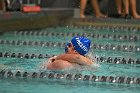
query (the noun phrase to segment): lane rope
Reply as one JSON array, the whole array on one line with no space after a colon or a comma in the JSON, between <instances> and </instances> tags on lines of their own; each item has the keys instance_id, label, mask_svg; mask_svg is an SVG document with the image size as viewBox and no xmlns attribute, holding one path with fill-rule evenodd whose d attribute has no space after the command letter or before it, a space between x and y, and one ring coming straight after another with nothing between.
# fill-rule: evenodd
<instances>
[{"instance_id":1,"label":"lane rope","mask_svg":"<svg viewBox=\"0 0 140 93\"><path fill-rule=\"evenodd\" d=\"M105 32L105 30L107 30L113 32L120 32L124 31L122 32L135 33L139 33L140 29L140 27L130 26L106 26L108 25L104 26L99 26L101 25L97 26L89 25L85 26L77 25L69 25L71 26L67 26L65 27L70 29L70 28L74 29L73 28L83 29L87 29L92 30L96 32L100 31L99 30L103 32Z\"/></svg>"},{"instance_id":2,"label":"lane rope","mask_svg":"<svg viewBox=\"0 0 140 93\"><path fill-rule=\"evenodd\" d=\"M13 33L17 36L18 35L28 36L26 35L35 36L50 36L61 37L61 36L65 37L70 36L70 37L77 36L83 36L95 38L100 39L101 38L106 39L104 38L108 39L120 41L131 41L136 42L140 40L140 36L138 35L133 35L135 34L130 35L126 34L128 35L116 34L101 34L86 32L87 33L83 32L78 33L76 32L53 32L45 31L47 32L39 31L17 31Z\"/></svg>"},{"instance_id":3,"label":"lane rope","mask_svg":"<svg viewBox=\"0 0 140 93\"><path fill-rule=\"evenodd\" d=\"M13 40L0 40L0 44L14 45L27 46L34 46L49 47L57 47L55 46L60 47L65 47L66 43L67 42L52 42L38 41L27 41ZM116 51L131 52L140 52L140 46L130 45L124 45L110 44L92 44L91 47L92 48L95 50L104 50L108 51L109 50Z\"/></svg>"},{"instance_id":4,"label":"lane rope","mask_svg":"<svg viewBox=\"0 0 140 93\"><path fill-rule=\"evenodd\" d=\"M52 79L67 80L76 80L83 81L98 82L105 82L112 83L127 84L140 84L140 77L131 77L115 76L117 77L109 76L102 76L90 75L74 74L70 74L54 73L49 73L45 71L35 72L19 71L20 70L15 71L7 70L1 70L0 73L0 78L43 78Z\"/></svg>"},{"instance_id":5,"label":"lane rope","mask_svg":"<svg viewBox=\"0 0 140 93\"><path fill-rule=\"evenodd\" d=\"M102 63L106 63L121 64L140 64L140 59L139 58L137 59L130 58L118 57L111 57L99 56L95 56L96 61ZM4 52L0 52L0 58L18 58L33 59L37 58L40 59L49 58L54 56L56 55L44 54L37 54L23 53L16 53Z\"/></svg>"}]
</instances>

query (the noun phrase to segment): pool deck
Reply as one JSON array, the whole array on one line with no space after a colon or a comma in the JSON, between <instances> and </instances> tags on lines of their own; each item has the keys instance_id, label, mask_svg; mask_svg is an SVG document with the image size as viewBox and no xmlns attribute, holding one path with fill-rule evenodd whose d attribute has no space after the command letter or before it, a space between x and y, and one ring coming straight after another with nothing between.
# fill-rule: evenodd
<instances>
[{"instance_id":1,"label":"pool deck","mask_svg":"<svg viewBox=\"0 0 140 93\"><path fill-rule=\"evenodd\" d=\"M41 11L43 12L37 13L31 13L13 12L0 12L0 31L8 31L19 30L36 29L40 29L53 26L64 26L69 25L86 26L100 26L107 27L105 26L114 27L135 27L140 28L140 20L135 19L131 19L115 18L102 18L88 17L84 19L76 18L72 17L74 16L74 10L72 9L45 9Z\"/></svg>"}]
</instances>

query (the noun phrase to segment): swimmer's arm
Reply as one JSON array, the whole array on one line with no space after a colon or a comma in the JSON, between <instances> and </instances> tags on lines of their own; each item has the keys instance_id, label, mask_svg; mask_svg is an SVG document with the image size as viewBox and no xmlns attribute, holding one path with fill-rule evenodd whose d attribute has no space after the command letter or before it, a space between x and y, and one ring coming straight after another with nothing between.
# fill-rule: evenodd
<instances>
[{"instance_id":1,"label":"swimmer's arm","mask_svg":"<svg viewBox=\"0 0 140 93\"><path fill-rule=\"evenodd\" d=\"M89 66L93 64L92 60L89 59L89 58L82 56L77 56L76 58L76 62L83 65Z\"/></svg>"},{"instance_id":2,"label":"swimmer's arm","mask_svg":"<svg viewBox=\"0 0 140 93\"><path fill-rule=\"evenodd\" d=\"M65 60L71 62L72 63L76 63L80 65L82 65L89 66L93 64L92 60L90 60L90 59L80 55L74 54L63 54L56 57L57 61L58 60L62 59L60 60Z\"/></svg>"},{"instance_id":3,"label":"swimmer's arm","mask_svg":"<svg viewBox=\"0 0 140 93\"><path fill-rule=\"evenodd\" d=\"M73 58L71 62L76 63L80 65L89 66L93 64L94 63L87 58L83 57L76 57L74 58Z\"/></svg>"}]
</instances>

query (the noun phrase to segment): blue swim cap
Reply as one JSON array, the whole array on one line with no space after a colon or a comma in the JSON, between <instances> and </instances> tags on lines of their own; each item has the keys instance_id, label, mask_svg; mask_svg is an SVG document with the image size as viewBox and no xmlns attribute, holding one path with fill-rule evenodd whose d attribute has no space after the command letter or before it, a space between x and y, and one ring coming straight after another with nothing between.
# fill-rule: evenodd
<instances>
[{"instance_id":1,"label":"blue swim cap","mask_svg":"<svg viewBox=\"0 0 140 93\"><path fill-rule=\"evenodd\" d=\"M91 42L90 40L84 37L74 37L71 41L72 45L73 43L74 48L79 54L84 55L89 51Z\"/></svg>"}]
</instances>

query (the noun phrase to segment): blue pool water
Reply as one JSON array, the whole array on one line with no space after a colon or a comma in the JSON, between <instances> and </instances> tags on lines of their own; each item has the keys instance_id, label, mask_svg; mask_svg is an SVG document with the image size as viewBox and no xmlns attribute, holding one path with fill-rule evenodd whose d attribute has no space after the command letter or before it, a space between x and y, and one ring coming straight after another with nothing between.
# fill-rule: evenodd
<instances>
[{"instance_id":1,"label":"blue pool water","mask_svg":"<svg viewBox=\"0 0 140 93\"><path fill-rule=\"evenodd\" d=\"M80 35L80 36L84 35L91 39L93 44L99 45L100 44L105 45L103 46L112 44L117 46L120 45L121 49L120 50L114 49L114 50L109 48L108 50L105 49L100 47L94 48L92 47L92 51L95 56L104 57L108 58L109 57L115 58L116 57L128 59L131 58L135 60L139 58L140 58L140 53L139 48L140 44L139 40L140 32L139 32L135 29L132 30L134 31L128 31L128 29L121 30L117 28L112 30L108 29L91 28L86 28L64 27L57 27L55 28L48 28L36 31L22 31L6 32L0 36L0 52L4 54L7 52L10 54L14 53L19 54L17 53L28 54L38 54L36 55L43 54L56 55L60 54L64 52L64 43L67 43L73 36ZM0 79L0 93L41 93L84 93L139 93L140 89L140 85L138 84L122 84L116 83L100 82L96 82L76 80L55 79L41 78L9 78L3 77L1 78ZM95 69L88 70L86 67L84 70L80 69L72 71L64 71L64 73L72 73L77 74L75 73L86 75L108 76L119 77L135 77L139 78L140 76L140 65L135 63L131 64L120 64L105 62L108 60L104 60L103 62L98 61L99 65L99 68ZM15 71L25 71L29 72L38 71L42 71L39 66L48 58L28 58L6 57L2 56L1 58L0 56L0 64L4 64L5 66L1 66L0 70L1 69L3 69ZM122 47L126 45L128 46L132 46L134 48L131 50L126 50ZM41 42L53 42L53 44L51 45L39 44ZM130 34L131 35L138 37L135 41L134 38L129 39ZM32 44L26 44L30 41L32 41ZM110 39L106 36L110 34ZM37 44L33 44L35 43L33 42L40 42ZM120 39L119 35L123 36ZM105 36L107 37L103 37L103 35L107 35ZM124 36L128 36L125 39ZM59 46L58 43L62 43ZM136 45L138 47L135 49ZM116 38L113 37L116 35ZM11 42L16 41L13 43Z\"/></svg>"}]
</instances>

